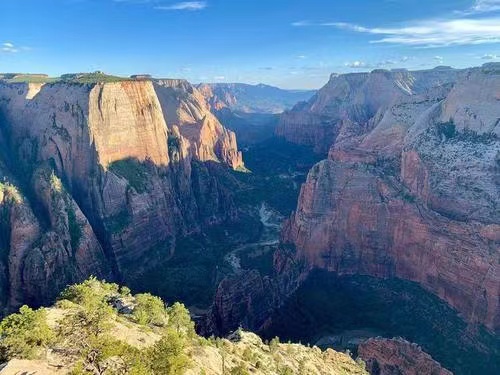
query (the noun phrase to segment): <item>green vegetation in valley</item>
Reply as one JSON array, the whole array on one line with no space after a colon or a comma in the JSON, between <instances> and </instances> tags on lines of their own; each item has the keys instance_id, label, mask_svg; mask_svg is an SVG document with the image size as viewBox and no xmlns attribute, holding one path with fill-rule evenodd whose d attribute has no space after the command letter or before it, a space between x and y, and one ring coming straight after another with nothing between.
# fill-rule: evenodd
<instances>
[{"instance_id":1,"label":"green vegetation in valley","mask_svg":"<svg viewBox=\"0 0 500 375\"><path fill-rule=\"evenodd\" d=\"M458 375L463 374L500 374L500 340L491 333L480 327L471 330L454 310L439 299L414 283L397 279L379 279L366 276L346 276L338 277L325 271L315 271L280 310L272 318L273 325L263 333L264 337L278 336L287 340L315 343L322 337L340 335L345 331L366 330L375 331L386 337L394 337L401 336L410 341L418 344L437 361ZM355 351L356 347L354 343L351 347L335 347L339 349L348 349Z\"/></svg>"},{"instance_id":2,"label":"green vegetation in valley","mask_svg":"<svg viewBox=\"0 0 500 375\"><path fill-rule=\"evenodd\" d=\"M71 245L72 249L75 251L79 245L81 239L83 235L82 229L79 223L78 223L76 214L72 204L72 202L67 202L68 206L67 209L68 223Z\"/></svg>"},{"instance_id":3,"label":"green vegetation in valley","mask_svg":"<svg viewBox=\"0 0 500 375\"><path fill-rule=\"evenodd\" d=\"M243 186L236 194L237 203L244 205L251 205L256 206L265 201L271 207L287 217L294 209L295 211L301 185L305 182L308 170L325 156L316 154L309 147L296 145L279 138L272 138L263 142L248 147L244 154L245 165L252 173L236 173L238 180L242 182Z\"/></svg>"},{"instance_id":4,"label":"green vegetation in valley","mask_svg":"<svg viewBox=\"0 0 500 375\"><path fill-rule=\"evenodd\" d=\"M301 368L305 374L312 368L324 369L323 373L335 373L367 375L365 369L347 355L294 344L280 344L276 338L268 345L255 335L238 330L228 339L202 338L195 333L194 325L186 308L179 302L167 307L160 298L147 294L131 296L128 288L90 278L82 283L70 286L62 294L53 308L33 310L24 305L18 313L10 315L0 323L0 352L3 362L22 358L23 371L30 373L40 365L57 367L63 373L74 375L182 375L189 369L194 374L216 373L223 374L293 374Z\"/></svg>"},{"instance_id":5,"label":"green vegetation in valley","mask_svg":"<svg viewBox=\"0 0 500 375\"><path fill-rule=\"evenodd\" d=\"M310 167L322 158L314 154L310 148L295 145L280 139L274 138L265 142L254 145L244 152L244 159L251 173L244 173L233 171L229 174L226 170L204 163L192 162L192 174L195 195L200 202L208 200L212 192L203 190L204 184L197 188L196 180L207 181L215 176L219 184L232 191L239 217L236 222L224 223L205 228L204 233L176 239L175 249L172 255L159 252L156 266L130 282L132 289L137 292L148 291L168 300L181 300L189 306L205 308L211 305L218 283L232 271L225 260L226 255L237 248L246 244L258 241L263 230L258 214L258 209L263 202L286 217L295 209L301 185ZM266 251L251 253L243 252L239 254L243 268L260 270L261 274L273 274L273 248ZM110 169L130 181L140 177L140 172L134 172L134 167L129 168L125 162L112 163ZM201 215L208 218L217 207L201 204L208 210ZM157 258L150 253L150 258ZM212 201L218 201L215 196Z\"/></svg>"},{"instance_id":6,"label":"green vegetation in valley","mask_svg":"<svg viewBox=\"0 0 500 375\"><path fill-rule=\"evenodd\" d=\"M218 284L229 271L225 265L224 258L226 254L242 243L253 240L258 237L260 229L259 222L243 214L238 222L215 226L206 230L204 234L193 235L177 239L174 252L171 258L159 257L158 265L153 268L136 280L130 282L131 287L137 291L149 291L168 300L181 300L189 306L195 306L205 308L211 305Z\"/></svg>"}]
</instances>

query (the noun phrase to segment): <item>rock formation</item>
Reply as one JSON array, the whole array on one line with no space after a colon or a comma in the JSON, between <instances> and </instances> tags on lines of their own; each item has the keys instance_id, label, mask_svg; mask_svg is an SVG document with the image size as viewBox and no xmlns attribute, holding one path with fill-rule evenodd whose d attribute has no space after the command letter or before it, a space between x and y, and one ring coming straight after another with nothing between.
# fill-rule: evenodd
<instances>
[{"instance_id":1,"label":"rock formation","mask_svg":"<svg viewBox=\"0 0 500 375\"><path fill-rule=\"evenodd\" d=\"M80 83L65 81L48 84L0 83L0 176L2 180L0 200L2 234L0 244L5 257L0 261L2 308L11 308L26 302L37 304L50 300L66 285L93 274L102 277L111 277L128 281L139 280L150 267L168 259L174 249L176 237L203 231L207 227L237 217L230 190L217 180L225 168L245 168L233 133L225 129L210 112L204 98L195 88L185 81L124 80L113 82Z\"/></svg>"},{"instance_id":2,"label":"rock formation","mask_svg":"<svg viewBox=\"0 0 500 375\"><path fill-rule=\"evenodd\" d=\"M482 67L463 70L440 69L420 72L389 71L332 76L331 80L310 102L284 114L278 133L291 141L312 145L319 151L329 150L329 158L313 167L301 191L297 210L286 224L283 233L283 241L296 249L296 259L304 260L310 269L321 268L340 274L363 274L381 277L397 277L417 282L458 310L466 321L482 324L492 330L500 330L500 259L500 216L498 208L500 201L499 179L500 175L500 68L499 64L487 64Z\"/></svg>"},{"instance_id":3,"label":"rock formation","mask_svg":"<svg viewBox=\"0 0 500 375\"><path fill-rule=\"evenodd\" d=\"M358 354L366 363L367 370L373 375L391 375L395 374L416 375L452 375L451 372L445 369L428 354L423 351L419 346L402 339L390 339L374 338L366 341L359 345Z\"/></svg>"},{"instance_id":4,"label":"rock formation","mask_svg":"<svg viewBox=\"0 0 500 375\"><path fill-rule=\"evenodd\" d=\"M211 84L201 84L197 87L205 97L213 111L219 111L226 108L236 112L270 114L280 113L290 108L298 102L307 100L316 93L311 90L286 90L263 84L253 85L237 83L213 83Z\"/></svg>"},{"instance_id":5,"label":"rock formation","mask_svg":"<svg viewBox=\"0 0 500 375\"><path fill-rule=\"evenodd\" d=\"M337 138L350 138L364 134L373 128L396 102L403 100L400 106L393 109L399 111L399 116L412 116L411 112L419 111L422 107L429 106L442 95L441 91L446 91L455 80L458 72L454 70L446 70L436 69L431 71L410 72L403 70L394 71L376 70L370 73L332 74L328 83L313 97L307 102L299 103L291 110L284 113L276 131L277 135L296 143L313 146L317 152L326 153ZM425 95L431 87L440 87L438 91L423 99L423 103L417 103L417 99L405 104L415 106L409 112L404 107L404 98L416 99L419 95Z\"/></svg>"}]
</instances>

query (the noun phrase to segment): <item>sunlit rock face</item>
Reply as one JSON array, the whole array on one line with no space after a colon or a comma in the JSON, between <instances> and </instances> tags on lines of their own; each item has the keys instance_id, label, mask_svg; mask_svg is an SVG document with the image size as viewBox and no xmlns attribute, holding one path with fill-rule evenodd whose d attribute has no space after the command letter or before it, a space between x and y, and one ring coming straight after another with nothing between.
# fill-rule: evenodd
<instances>
[{"instance_id":1,"label":"sunlit rock face","mask_svg":"<svg viewBox=\"0 0 500 375\"><path fill-rule=\"evenodd\" d=\"M301 191L297 209L283 229L283 241L296 247L296 258L305 260L309 268L323 268L339 274L364 274L382 277L397 277L415 281L457 309L467 321L483 324L493 330L500 329L499 295L500 291L500 212L498 208L500 201L500 64L487 64L482 67L464 70L437 70L417 72L390 72L384 71L336 76L306 105L284 114L279 133L293 141L313 145L319 150L329 150L328 158L313 167Z\"/></svg>"},{"instance_id":2,"label":"sunlit rock face","mask_svg":"<svg viewBox=\"0 0 500 375\"><path fill-rule=\"evenodd\" d=\"M226 168L245 168L233 133L227 130L212 116L202 95L187 82L143 80L84 84L64 82L43 85L0 83L1 176L3 182L1 206L2 248L6 256L1 263L2 308L10 308L25 302L42 303L54 297L63 286L91 275L119 278L127 281L139 279L160 260L165 261L174 252L176 237L203 231L206 227L236 218L236 212L229 189L218 181Z\"/></svg>"}]
</instances>

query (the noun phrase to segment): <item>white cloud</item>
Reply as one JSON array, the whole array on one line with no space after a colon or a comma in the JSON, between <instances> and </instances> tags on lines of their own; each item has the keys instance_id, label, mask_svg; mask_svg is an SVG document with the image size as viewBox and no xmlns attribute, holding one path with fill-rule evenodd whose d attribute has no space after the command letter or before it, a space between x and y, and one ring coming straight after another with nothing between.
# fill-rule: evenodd
<instances>
[{"instance_id":1,"label":"white cloud","mask_svg":"<svg viewBox=\"0 0 500 375\"><path fill-rule=\"evenodd\" d=\"M357 61L347 62L344 64L346 67L353 68L368 68L369 66L368 64L362 61L361 61L355 60Z\"/></svg>"},{"instance_id":2,"label":"white cloud","mask_svg":"<svg viewBox=\"0 0 500 375\"><path fill-rule=\"evenodd\" d=\"M333 22L313 23L306 21L293 22L293 26L314 26L333 27L344 30L378 36L380 37L369 42L378 43L404 45L425 48L454 46L459 45L472 45L500 43L500 0L477 0L472 7L464 11L457 11L451 17L416 20L404 22L400 25L393 27L371 27L345 22Z\"/></svg>"},{"instance_id":3,"label":"white cloud","mask_svg":"<svg viewBox=\"0 0 500 375\"><path fill-rule=\"evenodd\" d=\"M480 58L484 60L493 60L500 59L500 55L490 54L486 54L480 57Z\"/></svg>"},{"instance_id":4,"label":"white cloud","mask_svg":"<svg viewBox=\"0 0 500 375\"><path fill-rule=\"evenodd\" d=\"M215 76L212 78L216 81L223 81L225 80L225 76Z\"/></svg>"},{"instance_id":5,"label":"white cloud","mask_svg":"<svg viewBox=\"0 0 500 375\"><path fill-rule=\"evenodd\" d=\"M156 6L155 9L164 10L178 10L195 11L205 9L208 5L206 1L189 1L185 2L181 2L170 5L160 6Z\"/></svg>"},{"instance_id":6,"label":"white cloud","mask_svg":"<svg viewBox=\"0 0 500 375\"><path fill-rule=\"evenodd\" d=\"M297 58L300 59L307 59L307 56L305 55L298 55Z\"/></svg>"},{"instance_id":7,"label":"white cloud","mask_svg":"<svg viewBox=\"0 0 500 375\"><path fill-rule=\"evenodd\" d=\"M500 17L493 18L473 19L461 18L462 19L441 20L424 20L415 22L406 26L394 28L387 27L375 28L369 28L362 26L353 24L336 22L332 23L324 23L323 26L332 26L337 28L375 35L382 35L381 39L372 40L371 43L379 43L398 44L422 47L441 47L457 45L473 45L491 43L500 43Z\"/></svg>"},{"instance_id":8,"label":"white cloud","mask_svg":"<svg viewBox=\"0 0 500 375\"><path fill-rule=\"evenodd\" d=\"M0 49L1 52L10 53L15 53L19 52L19 48L17 48L13 43L7 42L3 42L5 43L1 44Z\"/></svg>"},{"instance_id":9,"label":"white cloud","mask_svg":"<svg viewBox=\"0 0 500 375\"><path fill-rule=\"evenodd\" d=\"M469 9L461 13L465 14L484 13L494 12L500 10L500 0L477 0L473 6Z\"/></svg>"},{"instance_id":10,"label":"white cloud","mask_svg":"<svg viewBox=\"0 0 500 375\"><path fill-rule=\"evenodd\" d=\"M311 25L309 21L303 20L301 21L297 21L292 23L291 25L296 27L307 26Z\"/></svg>"},{"instance_id":11,"label":"white cloud","mask_svg":"<svg viewBox=\"0 0 500 375\"><path fill-rule=\"evenodd\" d=\"M445 59L441 56L434 56L433 59L434 60L441 62Z\"/></svg>"}]
</instances>

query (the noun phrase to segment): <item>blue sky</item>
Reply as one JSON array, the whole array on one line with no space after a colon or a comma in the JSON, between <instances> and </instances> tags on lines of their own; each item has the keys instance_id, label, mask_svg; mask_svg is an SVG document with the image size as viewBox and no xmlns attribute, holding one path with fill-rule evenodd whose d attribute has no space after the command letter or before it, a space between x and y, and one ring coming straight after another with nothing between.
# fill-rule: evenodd
<instances>
[{"instance_id":1,"label":"blue sky","mask_svg":"<svg viewBox=\"0 0 500 375\"><path fill-rule=\"evenodd\" d=\"M0 72L42 72L54 75L70 72L102 70L114 74L150 73L158 77L182 77L194 82L204 81L266 83L288 88L318 88L326 82L330 73L372 70L376 68L396 68L422 69L444 64L458 67L475 66L491 61L500 61L500 0L349 0L214 0L181 2L173 0L0 0Z\"/></svg>"}]
</instances>

